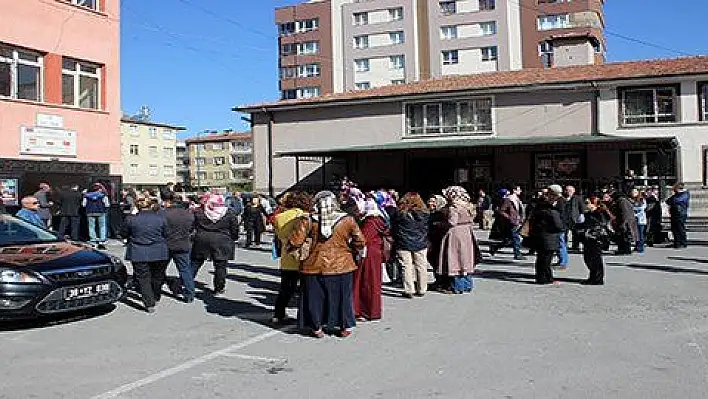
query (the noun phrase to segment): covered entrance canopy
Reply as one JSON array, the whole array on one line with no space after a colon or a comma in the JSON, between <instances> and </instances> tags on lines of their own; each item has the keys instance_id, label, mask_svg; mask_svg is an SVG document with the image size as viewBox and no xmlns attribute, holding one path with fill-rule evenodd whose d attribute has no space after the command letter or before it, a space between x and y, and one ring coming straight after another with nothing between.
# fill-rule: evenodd
<instances>
[{"instance_id":1,"label":"covered entrance canopy","mask_svg":"<svg viewBox=\"0 0 708 399\"><path fill-rule=\"evenodd\" d=\"M630 183L634 185L657 185L659 180L677 178L676 140L672 137L626 137L599 135L578 135L561 137L500 138L441 137L414 140L404 139L398 142L347 147L278 152L277 157L296 157L297 181L304 177L300 175L300 160L320 157L325 168L325 159L334 159L345 165L346 174L366 189L385 187L429 193L450 184L460 184L471 190L484 189L488 190L520 184L526 190L553 184L573 184L587 191L606 185L623 187ZM644 164L637 164L638 159L644 160ZM326 173L321 174L324 185ZM645 154L642 158L635 154Z\"/></svg>"}]
</instances>

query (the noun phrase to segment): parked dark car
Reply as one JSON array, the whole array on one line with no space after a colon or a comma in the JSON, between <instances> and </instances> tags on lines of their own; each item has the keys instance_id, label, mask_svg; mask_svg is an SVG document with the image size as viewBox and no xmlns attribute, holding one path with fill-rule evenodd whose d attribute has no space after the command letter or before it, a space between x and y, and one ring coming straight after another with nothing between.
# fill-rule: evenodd
<instances>
[{"instance_id":1,"label":"parked dark car","mask_svg":"<svg viewBox=\"0 0 708 399\"><path fill-rule=\"evenodd\" d=\"M107 305L123 299L126 291L127 270L119 258L95 250L85 245L69 242L59 238L52 233L9 215L0 213L0 319L33 318Z\"/></svg>"}]
</instances>

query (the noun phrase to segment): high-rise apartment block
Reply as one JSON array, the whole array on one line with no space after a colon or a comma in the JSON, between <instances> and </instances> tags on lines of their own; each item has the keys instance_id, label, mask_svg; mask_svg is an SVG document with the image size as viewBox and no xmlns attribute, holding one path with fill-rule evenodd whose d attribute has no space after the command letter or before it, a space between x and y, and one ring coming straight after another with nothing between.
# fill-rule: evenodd
<instances>
[{"instance_id":1,"label":"high-rise apartment block","mask_svg":"<svg viewBox=\"0 0 708 399\"><path fill-rule=\"evenodd\" d=\"M312 0L302 4L276 9L276 21L279 33L281 99L307 98L323 94L365 89L453 75L597 63L604 63L603 0Z\"/></svg>"}]
</instances>

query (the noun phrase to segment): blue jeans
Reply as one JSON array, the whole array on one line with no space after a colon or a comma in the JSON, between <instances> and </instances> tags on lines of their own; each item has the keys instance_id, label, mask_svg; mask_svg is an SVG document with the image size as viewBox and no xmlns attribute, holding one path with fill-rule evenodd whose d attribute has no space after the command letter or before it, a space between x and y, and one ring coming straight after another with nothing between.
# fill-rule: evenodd
<instances>
[{"instance_id":1,"label":"blue jeans","mask_svg":"<svg viewBox=\"0 0 708 399\"><path fill-rule=\"evenodd\" d=\"M559 263L561 267L567 267L569 262L568 255L568 251L566 239L566 233L564 232L560 232L562 233L559 233L560 244L559 253Z\"/></svg>"},{"instance_id":2,"label":"blue jeans","mask_svg":"<svg viewBox=\"0 0 708 399\"><path fill-rule=\"evenodd\" d=\"M105 243L107 240L107 231L106 214L88 214L87 217L90 242L95 243Z\"/></svg>"},{"instance_id":3,"label":"blue jeans","mask_svg":"<svg viewBox=\"0 0 708 399\"><path fill-rule=\"evenodd\" d=\"M190 251L181 252L170 251L170 258L174 261L175 265L178 270L182 284L184 299L189 300L194 299L195 293L195 287L194 272L191 263Z\"/></svg>"},{"instance_id":4,"label":"blue jeans","mask_svg":"<svg viewBox=\"0 0 708 399\"><path fill-rule=\"evenodd\" d=\"M647 226L645 225L637 225L638 229L638 235L636 243L636 248L637 252L642 253L644 252L645 243L646 239L646 230Z\"/></svg>"},{"instance_id":5,"label":"blue jeans","mask_svg":"<svg viewBox=\"0 0 708 399\"><path fill-rule=\"evenodd\" d=\"M512 227L512 244L514 255L515 258L521 257L521 246L522 238L520 234L520 227Z\"/></svg>"}]
</instances>

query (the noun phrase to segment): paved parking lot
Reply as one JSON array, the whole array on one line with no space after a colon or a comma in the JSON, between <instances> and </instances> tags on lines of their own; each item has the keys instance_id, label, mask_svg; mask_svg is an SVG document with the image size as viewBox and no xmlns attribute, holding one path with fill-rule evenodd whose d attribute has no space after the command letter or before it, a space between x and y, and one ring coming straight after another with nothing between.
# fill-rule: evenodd
<instances>
[{"instance_id":1,"label":"paved parking lot","mask_svg":"<svg viewBox=\"0 0 708 399\"><path fill-rule=\"evenodd\" d=\"M573 254L570 271L560 275L564 281L559 287L533 286L532 261L514 262L507 251L482 265L472 295L452 296L431 293L424 298L405 300L396 289L386 289L384 321L362 324L345 340L329 337L319 341L298 335L292 329L275 329L268 323L278 284L277 270L269 252L239 250L230 270L226 297L214 298L204 293L190 306L165 296L152 316L125 304L87 317L45 325L5 324L0 336L0 357L4 360L0 377L0 398L351 398L705 398L708 382L708 246L693 246L686 250L652 249L642 257L607 257L607 286L586 287L576 284L587 273L579 256ZM204 266L198 279L210 285L210 269ZM111 252L122 254L122 246L112 245Z\"/></svg>"}]
</instances>

